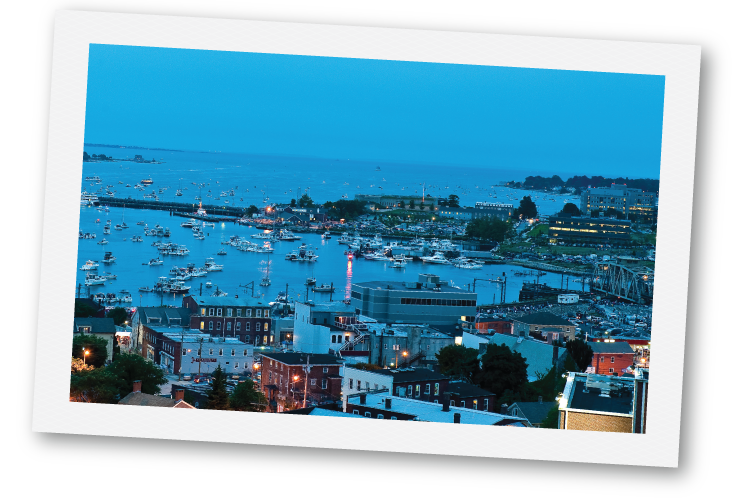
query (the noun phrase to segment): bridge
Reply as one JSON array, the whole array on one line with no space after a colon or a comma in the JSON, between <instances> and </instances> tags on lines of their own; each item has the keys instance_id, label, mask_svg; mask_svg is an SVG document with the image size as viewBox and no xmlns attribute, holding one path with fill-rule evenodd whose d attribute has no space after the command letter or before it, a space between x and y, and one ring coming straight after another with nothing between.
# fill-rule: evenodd
<instances>
[{"instance_id":1,"label":"bridge","mask_svg":"<svg viewBox=\"0 0 750 500\"><path fill-rule=\"evenodd\" d=\"M654 271L642 266L638 266L636 261L628 261L626 262L614 263L604 262L595 264L591 278L590 287L591 291L599 291L618 298L627 300L637 304L650 304L653 299Z\"/></svg>"}]
</instances>

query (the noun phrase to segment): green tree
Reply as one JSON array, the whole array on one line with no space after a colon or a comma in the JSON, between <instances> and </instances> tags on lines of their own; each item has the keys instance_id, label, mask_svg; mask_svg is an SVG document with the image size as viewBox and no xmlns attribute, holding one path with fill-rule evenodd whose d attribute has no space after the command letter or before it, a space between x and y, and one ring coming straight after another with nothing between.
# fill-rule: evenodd
<instances>
[{"instance_id":1,"label":"green tree","mask_svg":"<svg viewBox=\"0 0 750 500\"><path fill-rule=\"evenodd\" d=\"M583 371L590 365L593 358L593 350L586 342L580 339L576 339L567 341L565 346L568 353L577 366L577 370L573 371Z\"/></svg>"},{"instance_id":2,"label":"green tree","mask_svg":"<svg viewBox=\"0 0 750 500\"><path fill-rule=\"evenodd\" d=\"M555 404L550 410L544 420L540 423L540 428L558 429L559 416L558 413L559 409L559 405Z\"/></svg>"},{"instance_id":3,"label":"green tree","mask_svg":"<svg viewBox=\"0 0 750 500\"><path fill-rule=\"evenodd\" d=\"M424 201L421 201L419 207L422 211L423 209L424 211L425 205Z\"/></svg>"},{"instance_id":4,"label":"green tree","mask_svg":"<svg viewBox=\"0 0 750 500\"><path fill-rule=\"evenodd\" d=\"M71 357L71 373L75 373L94 370L95 369L92 365L88 364L84 364L83 360L76 357Z\"/></svg>"},{"instance_id":5,"label":"green tree","mask_svg":"<svg viewBox=\"0 0 750 500\"><path fill-rule=\"evenodd\" d=\"M88 370L71 373L70 392L70 401L109 404L115 403L121 398L119 388L119 381L116 376L106 368L99 368L92 370Z\"/></svg>"},{"instance_id":6,"label":"green tree","mask_svg":"<svg viewBox=\"0 0 750 500\"><path fill-rule=\"evenodd\" d=\"M132 391L133 384L136 380L140 380L142 384L141 392L149 394L156 394L160 392L160 386L168 382L162 369L150 361L137 354L122 353L107 367L108 371L115 375L118 380L118 386L120 397L123 397Z\"/></svg>"},{"instance_id":7,"label":"green tree","mask_svg":"<svg viewBox=\"0 0 750 500\"><path fill-rule=\"evenodd\" d=\"M232 393L229 399L229 404L231 409L239 411L260 412L264 412L268 404L268 401L262 392L258 391L253 381L248 379L244 382L239 383Z\"/></svg>"},{"instance_id":8,"label":"green tree","mask_svg":"<svg viewBox=\"0 0 750 500\"><path fill-rule=\"evenodd\" d=\"M409 208L413 210L415 207L415 203L414 199L410 199L409 202Z\"/></svg>"},{"instance_id":9,"label":"green tree","mask_svg":"<svg viewBox=\"0 0 750 500\"><path fill-rule=\"evenodd\" d=\"M305 195L302 195L299 201L299 207L302 208L313 207L314 203L312 199L308 194L303 194Z\"/></svg>"},{"instance_id":10,"label":"green tree","mask_svg":"<svg viewBox=\"0 0 750 500\"><path fill-rule=\"evenodd\" d=\"M292 198L290 202L290 206L292 207L296 207L296 204L297 202L295 198Z\"/></svg>"},{"instance_id":11,"label":"green tree","mask_svg":"<svg viewBox=\"0 0 750 500\"><path fill-rule=\"evenodd\" d=\"M489 216L471 220L466 227L466 235L470 237L503 243L507 237L511 234L512 228L512 223L493 216Z\"/></svg>"},{"instance_id":12,"label":"green tree","mask_svg":"<svg viewBox=\"0 0 750 500\"><path fill-rule=\"evenodd\" d=\"M254 205L250 205L245 211L245 213L247 216L251 216L254 214L258 213L259 211L258 207Z\"/></svg>"},{"instance_id":13,"label":"green tree","mask_svg":"<svg viewBox=\"0 0 750 500\"><path fill-rule=\"evenodd\" d=\"M96 316L97 310L85 303L76 300L75 305L74 318L81 318L92 317Z\"/></svg>"},{"instance_id":14,"label":"green tree","mask_svg":"<svg viewBox=\"0 0 750 500\"><path fill-rule=\"evenodd\" d=\"M113 319L116 325L122 325L125 321L129 319L129 316L126 310L122 307L116 307L106 313L106 317Z\"/></svg>"},{"instance_id":15,"label":"green tree","mask_svg":"<svg viewBox=\"0 0 750 500\"><path fill-rule=\"evenodd\" d=\"M518 352L513 352L504 344L499 345L491 343L487 345L487 350L481 359L482 365L481 372L473 379L481 387L493 393L498 396L497 405L504 403L510 403L517 400L524 400L527 389L528 378L527 373L528 365L525 358Z\"/></svg>"},{"instance_id":16,"label":"green tree","mask_svg":"<svg viewBox=\"0 0 750 500\"><path fill-rule=\"evenodd\" d=\"M519 217L523 219L531 219L536 218L538 214L536 205L533 201L530 196L524 196L521 200L518 208L514 212L514 217Z\"/></svg>"},{"instance_id":17,"label":"green tree","mask_svg":"<svg viewBox=\"0 0 750 500\"><path fill-rule=\"evenodd\" d=\"M72 352L72 356L77 358L84 359L84 352L89 351L85 356L86 363L95 367L99 367L103 366L108 357L107 348L108 342L104 339L95 335L77 334L73 337Z\"/></svg>"},{"instance_id":18,"label":"green tree","mask_svg":"<svg viewBox=\"0 0 750 500\"><path fill-rule=\"evenodd\" d=\"M573 216L580 216L581 213L579 207L572 203L566 203L562 210L562 213L565 214Z\"/></svg>"},{"instance_id":19,"label":"green tree","mask_svg":"<svg viewBox=\"0 0 750 500\"><path fill-rule=\"evenodd\" d=\"M456 207L456 208L460 207L459 202L459 196L454 194L452 194L448 196L448 207Z\"/></svg>"},{"instance_id":20,"label":"green tree","mask_svg":"<svg viewBox=\"0 0 750 500\"><path fill-rule=\"evenodd\" d=\"M592 218L599 218L601 212L599 209L595 209L590 212Z\"/></svg>"},{"instance_id":21,"label":"green tree","mask_svg":"<svg viewBox=\"0 0 750 500\"><path fill-rule=\"evenodd\" d=\"M625 217L623 213L615 208L610 207L609 206L604 213L604 217L614 217L618 219L624 219Z\"/></svg>"},{"instance_id":22,"label":"green tree","mask_svg":"<svg viewBox=\"0 0 750 500\"><path fill-rule=\"evenodd\" d=\"M438 352L436 356L441 373L448 376L465 378L470 381L474 380L480 371L478 354L478 350L460 345L451 344L444 347Z\"/></svg>"},{"instance_id":23,"label":"green tree","mask_svg":"<svg viewBox=\"0 0 750 500\"><path fill-rule=\"evenodd\" d=\"M85 151L83 153L83 161L89 161L91 158L89 154Z\"/></svg>"},{"instance_id":24,"label":"green tree","mask_svg":"<svg viewBox=\"0 0 750 500\"><path fill-rule=\"evenodd\" d=\"M221 410L230 410L230 402L226 386L227 376L226 372L224 372L219 365L212 374L213 379L211 384L211 388L208 392L208 409Z\"/></svg>"}]
</instances>

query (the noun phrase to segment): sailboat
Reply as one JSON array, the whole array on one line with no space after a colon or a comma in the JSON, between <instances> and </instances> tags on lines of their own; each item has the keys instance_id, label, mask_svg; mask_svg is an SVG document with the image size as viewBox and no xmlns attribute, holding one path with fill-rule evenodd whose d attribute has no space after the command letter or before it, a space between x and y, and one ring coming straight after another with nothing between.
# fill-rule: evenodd
<instances>
[{"instance_id":1,"label":"sailboat","mask_svg":"<svg viewBox=\"0 0 750 500\"><path fill-rule=\"evenodd\" d=\"M270 261L271 260L267 261L266 272L266 276L263 277L260 283L260 286L269 286L271 285L271 281L269 277L269 271Z\"/></svg>"}]
</instances>

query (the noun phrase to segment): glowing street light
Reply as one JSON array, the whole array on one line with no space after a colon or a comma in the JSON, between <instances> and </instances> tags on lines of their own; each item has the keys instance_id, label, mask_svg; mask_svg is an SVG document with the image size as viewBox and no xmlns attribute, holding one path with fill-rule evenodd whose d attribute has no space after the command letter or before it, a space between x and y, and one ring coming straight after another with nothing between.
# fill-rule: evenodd
<instances>
[{"instance_id":1,"label":"glowing street light","mask_svg":"<svg viewBox=\"0 0 750 500\"><path fill-rule=\"evenodd\" d=\"M82 349L84 354L83 360L84 362L84 366L86 366L86 357L89 353L89 351L84 348Z\"/></svg>"}]
</instances>

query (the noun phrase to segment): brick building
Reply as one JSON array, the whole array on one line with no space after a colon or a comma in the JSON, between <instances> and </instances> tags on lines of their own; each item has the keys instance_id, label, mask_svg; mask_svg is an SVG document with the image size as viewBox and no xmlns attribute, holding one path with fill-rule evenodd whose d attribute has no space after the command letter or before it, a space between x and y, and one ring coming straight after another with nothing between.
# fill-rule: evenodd
<instances>
[{"instance_id":1,"label":"brick building","mask_svg":"<svg viewBox=\"0 0 750 500\"><path fill-rule=\"evenodd\" d=\"M634 351L627 342L588 342L594 353L591 364L594 373L600 375L612 375L617 376L625 374L628 368L634 364Z\"/></svg>"},{"instance_id":2,"label":"brick building","mask_svg":"<svg viewBox=\"0 0 750 500\"><path fill-rule=\"evenodd\" d=\"M497 398L495 394L470 383L458 381L452 381L448 383L447 392L450 406L455 406L455 407L494 412Z\"/></svg>"},{"instance_id":3,"label":"brick building","mask_svg":"<svg viewBox=\"0 0 750 500\"><path fill-rule=\"evenodd\" d=\"M256 298L238 297L215 297L193 296L188 295L183 298L183 307L190 311L190 317L189 322L190 328L199 330L210 335L220 337L235 337L246 343L254 345L269 345L277 341L271 327L272 322L269 305Z\"/></svg>"},{"instance_id":4,"label":"brick building","mask_svg":"<svg viewBox=\"0 0 750 500\"><path fill-rule=\"evenodd\" d=\"M345 366L343 372L343 382L342 393L345 406L349 394L374 391L381 391L385 390L387 394L398 396L404 398L435 402L439 402L441 395L445 393L448 388L450 378L430 369L418 368L408 368L369 370Z\"/></svg>"},{"instance_id":5,"label":"brick building","mask_svg":"<svg viewBox=\"0 0 750 500\"><path fill-rule=\"evenodd\" d=\"M342 367L337 357L326 354L288 353L262 353L261 358L261 374L260 387L269 402L269 411L280 411L297 408L304 406L305 388L307 395L307 406L324 404L339 401L341 394L341 373Z\"/></svg>"},{"instance_id":6,"label":"brick building","mask_svg":"<svg viewBox=\"0 0 750 500\"><path fill-rule=\"evenodd\" d=\"M612 377L590 374L572 373L568 375L565 388L559 401L558 422L558 429L630 433L646 433L648 385L648 369L636 371L636 377Z\"/></svg>"},{"instance_id":7,"label":"brick building","mask_svg":"<svg viewBox=\"0 0 750 500\"><path fill-rule=\"evenodd\" d=\"M156 326L179 328L185 328L189 327L190 321L190 311L186 308L156 307L138 307L132 317L132 329L130 345L130 350L138 353L142 353L143 345L143 340L146 333L146 328Z\"/></svg>"}]
</instances>

